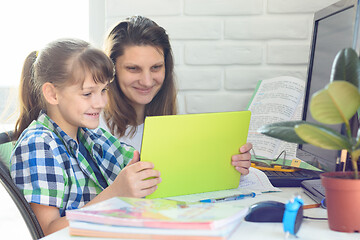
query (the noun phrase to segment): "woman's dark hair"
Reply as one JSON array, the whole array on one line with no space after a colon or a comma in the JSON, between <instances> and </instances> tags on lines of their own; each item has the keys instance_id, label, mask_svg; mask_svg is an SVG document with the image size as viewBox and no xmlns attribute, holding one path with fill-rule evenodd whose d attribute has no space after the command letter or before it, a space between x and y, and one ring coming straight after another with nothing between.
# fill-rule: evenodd
<instances>
[{"instance_id":1,"label":"woman's dark hair","mask_svg":"<svg viewBox=\"0 0 360 240\"><path fill-rule=\"evenodd\" d=\"M55 87L59 88L84 81L87 73L91 74L95 82L99 82L104 83L113 81L114 75L114 65L104 52L98 49L91 47L89 43L85 41L76 39L61 39L50 43L42 50L38 52L34 51L29 54L25 60L22 71L19 88L20 102L20 115L15 126L14 136L16 140L25 128L27 128L30 123L37 118L41 110L46 110L46 103L43 97L42 91L42 87L44 83L48 82L52 83Z\"/></svg>"},{"instance_id":2,"label":"woman's dark hair","mask_svg":"<svg viewBox=\"0 0 360 240\"><path fill-rule=\"evenodd\" d=\"M145 106L145 111L144 116L150 116L169 115L176 114L177 110L176 103L176 89L174 79L174 65L172 51L168 35L164 29L148 18L141 16L133 16L117 24L111 31L105 41L105 51L116 67L116 60L123 55L126 47L135 46L152 46L160 49L164 52L165 70L165 78L162 87L150 103ZM105 120L110 130L113 134L123 136L128 126L132 126L132 134L135 132L137 124L136 120L137 116L135 110L131 105L128 99L121 90L116 74L115 79L110 85L108 93L109 97L107 106L104 111Z\"/></svg>"}]
</instances>

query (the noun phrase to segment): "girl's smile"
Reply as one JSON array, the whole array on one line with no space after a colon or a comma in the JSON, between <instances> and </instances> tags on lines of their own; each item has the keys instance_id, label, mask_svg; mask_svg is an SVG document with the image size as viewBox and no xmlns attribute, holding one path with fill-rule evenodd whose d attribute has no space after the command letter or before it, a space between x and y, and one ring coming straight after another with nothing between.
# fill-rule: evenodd
<instances>
[{"instance_id":1,"label":"girl's smile","mask_svg":"<svg viewBox=\"0 0 360 240\"><path fill-rule=\"evenodd\" d=\"M107 83L95 83L91 75L88 73L84 81L57 90L57 96L58 102L55 108L49 112L49 116L70 136L75 139L77 133L78 127L84 127L93 129L98 127L100 114L107 102Z\"/></svg>"}]
</instances>

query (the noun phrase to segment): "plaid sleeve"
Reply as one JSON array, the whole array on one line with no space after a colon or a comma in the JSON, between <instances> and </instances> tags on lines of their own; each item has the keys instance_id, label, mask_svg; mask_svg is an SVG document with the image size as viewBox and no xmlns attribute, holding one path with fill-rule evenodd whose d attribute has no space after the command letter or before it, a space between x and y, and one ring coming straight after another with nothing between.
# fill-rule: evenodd
<instances>
[{"instance_id":1,"label":"plaid sleeve","mask_svg":"<svg viewBox=\"0 0 360 240\"><path fill-rule=\"evenodd\" d=\"M108 159L112 157L112 155L114 155L119 163L122 170L132 159L134 154L135 149L131 146L125 143L121 142L114 136L112 134L101 128L99 128L99 129L106 138L109 144L108 148L103 145L105 155L104 157Z\"/></svg>"},{"instance_id":2,"label":"plaid sleeve","mask_svg":"<svg viewBox=\"0 0 360 240\"><path fill-rule=\"evenodd\" d=\"M45 137L40 135L31 135L33 136L22 138L15 149L14 149L11 160L11 175L16 185L23 193L28 202L51 206L61 208L63 203L65 181L63 169L58 161L59 159L56 148L59 144L51 144L56 141L49 136Z\"/></svg>"}]
</instances>

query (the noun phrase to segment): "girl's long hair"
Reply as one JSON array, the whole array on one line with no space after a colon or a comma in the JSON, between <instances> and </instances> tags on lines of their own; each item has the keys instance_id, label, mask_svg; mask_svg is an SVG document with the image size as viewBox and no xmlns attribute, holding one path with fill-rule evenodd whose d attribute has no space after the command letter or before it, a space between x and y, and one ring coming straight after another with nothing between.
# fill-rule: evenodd
<instances>
[{"instance_id":1,"label":"girl's long hair","mask_svg":"<svg viewBox=\"0 0 360 240\"><path fill-rule=\"evenodd\" d=\"M163 50L165 63L165 78L162 87L150 103L145 106L145 112L144 116L172 115L177 113L176 98L176 89L174 79L174 65L172 51L168 35L164 29L148 18L140 16L133 16L117 24L110 32L105 41L105 51L116 67L116 62L117 58L123 55L126 47L133 46L152 46ZM108 93L108 104L104 111L104 116L106 123L113 135L124 136L127 127L130 126L132 127L130 134L135 134L137 123L136 121L137 117L135 110L128 99L124 94L119 85L118 78L115 73L115 80L110 85Z\"/></svg>"}]
</instances>

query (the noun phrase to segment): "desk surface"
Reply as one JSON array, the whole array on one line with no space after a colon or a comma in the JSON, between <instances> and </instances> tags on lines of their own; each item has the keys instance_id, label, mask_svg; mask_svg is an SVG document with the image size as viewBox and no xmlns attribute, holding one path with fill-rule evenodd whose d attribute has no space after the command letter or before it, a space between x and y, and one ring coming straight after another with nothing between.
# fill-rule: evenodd
<instances>
[{"instance_id":1,"label":"desk surface","mask_svg":"<svg viewBox=\"0 0 360 240\"><path fill-rule=\"evenodd\" d=\"M269 240L274 239L284 239L284 235L282 223L253 223L244 221L240 225L236 232L231 236L230 240L241 239L265 239ZM324 239L344 239L342 240L351 239L360 239L360 233L344 233L332 231L328 228L328 223L324 220L314 220L304 219L300 229L297 235L299 239L313 240ZM299 188L280 188L284 191L281 192L267 193L259 195L254 198L250 198L239 200L245 205L249 206L259 201L272 200L283 202L285 203L296 194L300 194L303 199L305 204L310 204L315 203ZM83 240L87 239L92 240L108 240L108 238L96 238L74 237L69 235L68 228L66 228L43 238L45 240ZM326 218L327 214L326 210L321 208L316 208L312 209L308 209L304 210L304 216Z\"/></svg>"}]
</instances>

